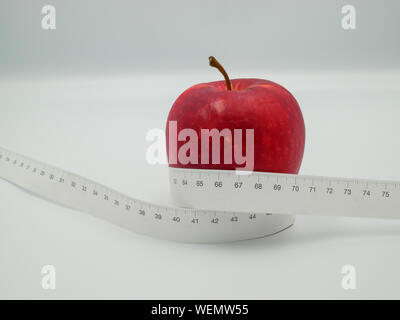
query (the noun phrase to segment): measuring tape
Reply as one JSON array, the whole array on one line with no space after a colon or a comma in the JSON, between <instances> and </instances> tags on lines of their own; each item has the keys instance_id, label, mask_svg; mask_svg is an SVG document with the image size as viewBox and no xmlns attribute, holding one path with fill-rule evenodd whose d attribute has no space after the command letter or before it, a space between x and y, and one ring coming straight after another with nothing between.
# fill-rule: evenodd
<instances>
[{"instance_id":1,"label":"measuring tape","mask_svg":"<svg viewBox=\"0 0 400 320\"><path fill-rule=\"evenodd\" d=\"M1 148L0 149L0 177L47 199L107 220L132 231L156 237L185 242L220 242L240 240L262 237L276 233L290 227L294 222L295 215L301 214L394 219L400 219L400 183L391 181L338 178L273 173L253 172L249 174L240 174L236 171L204 170L170 168L170 189L177 207L169 207L150 203L132 198L88 179Z\"/></svg>"}]
</instances>

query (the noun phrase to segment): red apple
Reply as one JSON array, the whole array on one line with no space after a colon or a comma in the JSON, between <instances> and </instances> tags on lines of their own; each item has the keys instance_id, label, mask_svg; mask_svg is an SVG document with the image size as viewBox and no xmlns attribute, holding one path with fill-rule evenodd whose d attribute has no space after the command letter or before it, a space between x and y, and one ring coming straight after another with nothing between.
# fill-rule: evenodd
<instances>
[{"instance_id":1,"label":"red apple","mask_svg":"<svg viewBox=\"0 0 400 320\"><path fill-rule=\"evenodd\" d=\"M232 170L239 169L246 165L237 163L233 157L231 161L227 163L223 156L223 144L230 144L234 148L237 143L242 143L243 154L246 150L245 129L254 129L254 171L289 173L298 173L302 160L305 142L305 126L301 111L296 100L290 92L283 87L271 81L260 79L236 79L230 80L225 71L214 57L210 57L210 65L219 68L226 80L194 85L182 93L174 103L168 116L166 133L167 143L167 152L170 166L180 168L213 169ZM214 129L221 130L227 128L231 130L242 129L243 133L243 141L234 141L227 139L221 139L221 164L201 163L201 129ZM176 156L171 155L170 143L177 143L178 151L187 141L176 141L175 137L170 136L170 127L171 121L176 121L178 134L182 129L190 128L197 132L199 149L197 163L183 163L179 158L175 162Z\"/></svg>"}]
</instances>

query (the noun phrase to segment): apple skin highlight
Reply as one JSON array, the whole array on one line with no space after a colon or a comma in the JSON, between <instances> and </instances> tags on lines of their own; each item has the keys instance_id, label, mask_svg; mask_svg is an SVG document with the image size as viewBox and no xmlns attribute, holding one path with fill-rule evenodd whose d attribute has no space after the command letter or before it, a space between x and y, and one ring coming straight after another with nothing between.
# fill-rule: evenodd
<instances>
[{"instance_id":1,"label":"apple skin highlight","mask_svg":"<svg viewBox=\"0 0 400 320\"><path fill-rule=\"evenodd\" d=\"M194 85L182 93L174 103L169 113L166 130L167 152L170 166L178 168L210 169L215 170L233 170L241 168L245 165L236 163L233 157L231 163L224 163L224 144L239 142L224 140L220 147L221 162L217 164L202 164L200 159L201 129L216 129L220 131L228 127L233 133L233 129L243 129L242 150L246 150L245 129L254 129L254 171L298 174L303 157L305 142L305 127L303 117L299 106L296 100L290 92L280 85L270 81L261 79L235 79L231 81L231 90L227 90L227 81L219 81ZM169 121L176 121L178 134L182 129L191 128L197 132L199 150L197 163L182 164L177 158L177 163L171 163L169 151ZM178 150L186 141L175 141ZM212 153L211 142L210 138L210 153Z\"/></svg>"}]
</instances>

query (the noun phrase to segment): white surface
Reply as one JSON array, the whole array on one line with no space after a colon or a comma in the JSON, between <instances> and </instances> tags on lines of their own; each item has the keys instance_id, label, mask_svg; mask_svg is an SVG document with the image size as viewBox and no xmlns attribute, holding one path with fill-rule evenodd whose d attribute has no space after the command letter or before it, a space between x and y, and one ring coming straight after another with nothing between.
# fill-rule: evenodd
<instances>
[{"instance_id":1,"label":"white surface","mask_svg":"<svg viewBox=\"0 0 400 320\"><path fill-rule=\"evenodd\" d=\"M400 221L393 221L314 217L298 217L294 227L274 237L221 245L192 245L157 240L131 233L85 214L72 211L36 197L0 180L0 298L303 298L400 298L400 292ZM164 128L170 106L181 91L197 82L216 80L208 75L183 74L173 76L101 77L0 79L0 145L15 151L77 173L133 196L159 203L170 203L168 187L168 171L166 166L150 166L145 159L145 151L149 143L144 140L149 128ZM323 175L400 180L399 126L400 75L391 73L244 74L248 77L268 78L287 87L299 101L306 123L306 149L301 173ZM46 264L55 265L57 272L57 290L47 292L41 288L41 267ZM341 289L341 267L349 263L357 269L357 290ZM158 178L158 186L146 182L148 177Z\"/></svg>"}]
</instances>

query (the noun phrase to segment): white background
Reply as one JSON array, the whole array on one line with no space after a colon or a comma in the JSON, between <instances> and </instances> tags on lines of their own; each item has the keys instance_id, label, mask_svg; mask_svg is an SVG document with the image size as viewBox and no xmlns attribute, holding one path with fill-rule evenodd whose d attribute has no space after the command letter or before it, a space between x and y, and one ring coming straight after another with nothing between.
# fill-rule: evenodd
<instances>
[{"instance_id":1,"label":"white background","mask_svg":"<svg viewBox=\"0 0 400 320\"><path fill-rule=\"evenodd\" d=\"M88 177L132 196L164 204L170 204L167 167L147 165L145 133L152 128L164 128L169 108L180 93L192 84L219 79L217 72L207 67L207 57L211 52L221 60L233 77L252 77L265 78L282 84L294 94L302 109L306 124L306 146L301 173L307 174L400 180L399 125L400 78L398 41L393 37L398 29L398 4L388 1L381 5L375 0L360 6L356 31L345 31L340 28L341 3L308 1L301 6L290 2L251 2L247 5L236 3L221 7L207 28L217 27L224 41L214 35L209 39L201 32L205 14L213 12L211 2L179 10L179 1L164 4L116 1L115 8L103 1L100 5L56 2L58 22L56 31L40 30L41 1L21 2L4 1L1 5L0 38L6 44L0 53L0 142L1 146ZM293 227L273 237L227 244L199 245L168 242L134 234L87 215L45 201L0 180L0 298L241 298L245 299L286 298L400 298L400 222L393 221L299 216ZM41 267L47 264L55 265L57 273L57 290L47 292L41 288ZM357 290L343 290L341 268L349 263L357 270ZM185 28L174 25L176 19L185 19ZM137 20L126 12L136 13Z\"/></svg>"}]
</instances>

